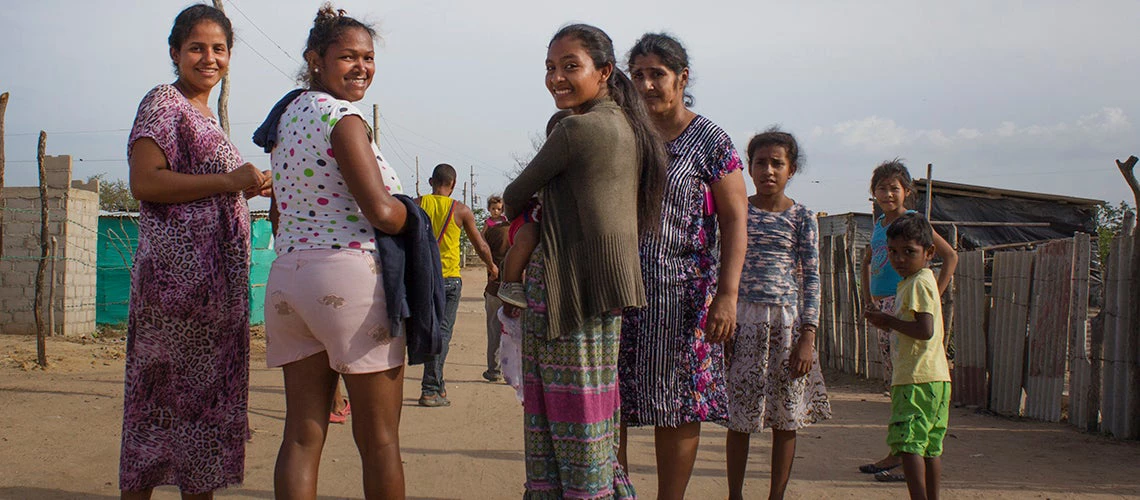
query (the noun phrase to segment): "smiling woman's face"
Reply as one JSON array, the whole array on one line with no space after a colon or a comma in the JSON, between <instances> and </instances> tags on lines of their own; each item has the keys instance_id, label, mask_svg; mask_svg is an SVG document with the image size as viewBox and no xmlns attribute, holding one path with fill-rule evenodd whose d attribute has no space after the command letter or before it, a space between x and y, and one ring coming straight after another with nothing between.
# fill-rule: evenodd
<instances>
[{"instance_id":1,"label":"smiling woman's face","mask_svg":"<svg viewBox=\"0 0 1140 500\"><path fill-rule=\"evenodd\" d=\"M194 90L209 92L222 78L227 73L230 54L225 31L215 21L203 20L196 24L178 49L171 48L170 53L172 60L178 69L179 80L180 84Z\"/></svg>"},{"instance_id":2,"label":"smiling woman's face","mask_svg":"<svg viewBox=\"0 0 1140 500\"><path fill-rule=\"evenodd\" d=\"M323 57L310 53L310 64L314 71L313 80L314 86L340 99L352 102L362 100L371 83L375 73L374 39L365 29L352 28L345 30L336 41L328 46Z\"/></svg>"},{"instance_id":3,"label":"smiling woman's face","mask_svg":"<svg viewBox=\"0 0 1140 500\"><path fill-rule=\"evenodd\" d=\"M608 65L602 68L597 68L582 43L573 37L565 36L554 41L549 47L546 62L546 86L553 96L557 109L569 109L578 114L586 104L607 94L607 81L614 67Z\"/></svg>"}]
</instances>

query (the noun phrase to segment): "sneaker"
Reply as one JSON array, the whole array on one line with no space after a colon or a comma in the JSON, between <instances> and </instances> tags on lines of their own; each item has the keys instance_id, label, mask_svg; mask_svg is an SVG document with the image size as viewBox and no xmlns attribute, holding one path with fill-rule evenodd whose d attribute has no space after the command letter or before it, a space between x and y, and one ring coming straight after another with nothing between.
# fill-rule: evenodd
<instances>
[{"instance_id":1,"label":"sneaker","mask_svg":"<svg viewBox=\"0 0 1140 500\"><path fill-rule=\"evenodd\" d=\"M444 395L438 394L422 394L418 401L418 405L426 407L441 407L450 406L450 402Z\"/></svg>"},{"instance_id":2,"label":"sneaker","mask_svg":"<svg viewBox=\"0 0 1140 500\"><path fill-rule=\"evenodd\" d=\"M527 304L523 284L519 282L504 282L500 284L498 296L503 302L519 308L527 308Z\"/></svg>"},{"instance_id":3,"label":"sneaker","mask_svg":"<svg viewBox=\"0 0 1140 500\"><path fill-rule=\"evenodd\" d=\"M493 370L487 370L483 372L482 377L489 382L499 382L503 380L501 372Z\"/></svg>"}]
</instances>

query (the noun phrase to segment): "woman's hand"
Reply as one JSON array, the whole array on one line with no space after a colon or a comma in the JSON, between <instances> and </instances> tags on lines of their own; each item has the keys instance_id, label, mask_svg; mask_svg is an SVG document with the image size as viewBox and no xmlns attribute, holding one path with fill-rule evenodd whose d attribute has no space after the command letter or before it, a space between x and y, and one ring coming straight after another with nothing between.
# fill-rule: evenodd
<instances>
[{"instance_id":1,"label":"woman's hand","mask_svg":"<svg viewBox=\"0 0 1140 500\"><path fill-rule=\"evenodd\" d=\"M814 327L805 327L801 329L799 338L792 350L789 361L791 371L794 378L800 377L808 373L812 367L813 361L812 357L815 341L815 331Z\"/></svg>"},{"instance_id":2,"label":"woman's hand","mask_svg":"<svg viewBox=\"0 0 1140 500\"><path fill-rule=\"evenodd\" d=\"M270 170L261 170L262 182L257 186L253 188L248 188L243 191L245 198L249 199L257 196L270 197L272 196L272 192L273 184Z\"/></svg>"},{"instance_id":3,"label":"woman's hand","mask_svg":"<svg viewBox=\"0 0 1140 500\"><path fill-rule=\"evenodd\" d=\"M226 174L226 180L229 184L231 192L244 192L257 190L262 184L264 180L262 172L256 168L253 164L247 162L236 169Z\"/></svg>"},{"instance_id":4,"label":"woman's hand","mask_svg":"<svg viewBox=\"0 0 1140 500\"><path fill-rule=\"evenodd\" d=\"M709 307L705 327L705 334L709 343L723 343L732 338L736 327L736 311L737 307L736 296L718 293L713 299Z\"/></svg>"}]
</instances>

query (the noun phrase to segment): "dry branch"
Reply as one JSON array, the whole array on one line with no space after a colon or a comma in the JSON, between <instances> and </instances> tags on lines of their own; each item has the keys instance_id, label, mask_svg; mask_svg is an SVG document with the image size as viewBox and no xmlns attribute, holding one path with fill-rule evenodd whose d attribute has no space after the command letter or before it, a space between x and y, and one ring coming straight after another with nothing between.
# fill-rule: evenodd
<instances>
[{"instance_id":1,"label":"dry branch","mask_svg":"<svg viewBox=\"0 0 1140 500\"><path fill-rule=\"evenodd\" d=\"M46 331L44 317L42 294L49 250L48 224L49 214L47 195L47 180L45 164L46 140L47 136L46 132L40 131L37 155L39 177L39 188L41 211L40 240L41 246L41 257L38 264L34 294L34 315L37 332L37 363L42 367L46 367L47 363L46 354Z\"/></svg>"},{"instance_id":2,"label":"dry branch","mask_svg":"<svg viewBox=\"0 0 1140 500\"><path fill-rule=\"evenodd\" d=\"M1123 333L1131 338L1132 352L1128 354L1130 360L1140 359L1140 300L1134 300L1140 296L1140 230L1133 230L1131 236L1133 240L1129 289L1129 296L1134 298L1129 305L1130 310L1128 331ZM1135 422L1131 425L1126 427L1129 439L1135 439L1140 438L1140 367L1134 363L1130 366L1129 380L1130 402L1129 415ZM1138 182L1134 170L1139 158L1133 155L1123 162L1116 160L1117 166L1133 193L1135 206L1140 207L1140 182ZM1130 237L1125 232L1121 237Z\"/></svg>"},{"instance_id":3,"label":"dry branch","mask_svg":"<svg viewBox=\"0 0 1140 500\"><path fill-rule=\"evenodd\" d=\"M4 123L4 118L9 97L9 93L5 92L0 95L0 257L3 257L3 229L4 211L6 207L6 202L2 195L4 188L5 164L4 141L5 130Z\"/></svg>"}]
</instances>

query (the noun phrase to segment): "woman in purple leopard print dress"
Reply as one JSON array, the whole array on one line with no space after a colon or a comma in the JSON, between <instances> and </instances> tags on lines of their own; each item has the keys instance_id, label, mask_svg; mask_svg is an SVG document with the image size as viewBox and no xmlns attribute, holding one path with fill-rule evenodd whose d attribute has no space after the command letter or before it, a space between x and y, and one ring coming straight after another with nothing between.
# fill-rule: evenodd
<instances>
[{"instance_id":1,"label":"woman in purple leopard print dress","mask_svg":"<svg viewBox=\"0 0 1140 500\"><path fill-rule=\"evenodd\" d=\"M244 446L249 434L247 416L249 346L248 291L250 220L243 192L250 196L267 188L268 176L242 160L236 148L230 143L206 104L210 91L227 71L232 38L230 22L218 9L197 4L178 14L169 39L170 53L179 77L173 85L160 85L149 92L141 102L128 143L131 191L140 202L139 241L132 272L125 383L120 479L123 498L148 498L156 485L176 485L185 498L210 498L213 491L244 480Z\"/></svg>"}]
</instances>

